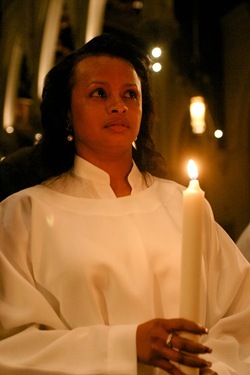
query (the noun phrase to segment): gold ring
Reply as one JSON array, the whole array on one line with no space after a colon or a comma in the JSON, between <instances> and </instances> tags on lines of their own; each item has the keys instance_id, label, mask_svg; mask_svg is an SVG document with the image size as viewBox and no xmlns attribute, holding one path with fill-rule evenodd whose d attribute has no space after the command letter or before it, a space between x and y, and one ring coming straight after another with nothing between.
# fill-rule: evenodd
<instances>
[{"instance_id":1,"label":"gold ring","mask_svg":"<svg viewBox=\"0 0 250 375\"><path fill-rule=\"evenodd\" d=\"M166 340L166 346L170 348L172 348L172 340L173 334L171 333L169 333Z\"/></svg>"}]
</instances>

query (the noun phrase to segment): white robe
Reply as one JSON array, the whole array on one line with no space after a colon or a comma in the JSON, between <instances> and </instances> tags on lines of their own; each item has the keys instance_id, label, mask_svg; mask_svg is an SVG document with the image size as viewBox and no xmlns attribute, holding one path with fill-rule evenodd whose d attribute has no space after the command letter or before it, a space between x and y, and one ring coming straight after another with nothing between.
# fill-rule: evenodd
<instances>
[{"instance_id":1,"label":"white robe","mask_svg":"<svg viewBox=\"0 0 250 375\"><path fill-rule=\"evenodd\" d=\"M137 363L135 337L137 325L153 318L178 318L179 310L182 221L182 187L174 182L148 176L146 183L134 164L129 178L133 193L128 197L116 198L109 185L109 178L104 172L77 157L73 174L69 173L51 182L26 189L4 200L0 205L1 215L0 228L1 284L0 319L0 375L101 375L164 374L164 372ZM250 266L226 233L215 223L210 207L206 204L201 293L202 297L202 323L211 330L205 342L213 348L213 353L207 357L219 375L250 375Z\"/></svg>"}]
</instances>

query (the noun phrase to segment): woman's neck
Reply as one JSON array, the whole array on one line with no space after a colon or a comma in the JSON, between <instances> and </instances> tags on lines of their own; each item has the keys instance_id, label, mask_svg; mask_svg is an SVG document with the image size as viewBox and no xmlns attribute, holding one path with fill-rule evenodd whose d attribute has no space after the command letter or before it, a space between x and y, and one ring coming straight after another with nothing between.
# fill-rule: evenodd
<instances>
[{"instance_id":1,"label":"woman's neck","mask_svg":"<svg viewBox=\"0 0 250 375\"><path fill-rule=\"evenodd\" d=\"M127 196L131 194L132 189L128 181L128 174L122 178L121 176L114 176L110 175L110 185L112 189L117 197Z\"/></svg>"},{"instance_id":2,"label":"woman's neck","mask_svg":"<svg viewBox=\"0 0 250 375\"><path fill-rule=\"evenodd\" d=\"M132 158L129 162L125 163L118 162L110 163L102 168L105 172L109 174L110 180L110 185L112 189L117 197L127 196L131 194L132 189L128 181L128 176L132 168Z\"/></svg>"},{"instance_id":3,"label":"woman's neck","mask_svg":"<svg viewBox=\"0 0 250 375\"><path fill-rule=\"evenodd\" d=\"M82 156L84 159L106 172L110 178L110 185L116 196L119 197L130 195L132 189L128 181L128 176L133 166L132 155L127 155L122 157L106 158L105 157L99 158L86 158Z\"/></svg>"}]
</instances>

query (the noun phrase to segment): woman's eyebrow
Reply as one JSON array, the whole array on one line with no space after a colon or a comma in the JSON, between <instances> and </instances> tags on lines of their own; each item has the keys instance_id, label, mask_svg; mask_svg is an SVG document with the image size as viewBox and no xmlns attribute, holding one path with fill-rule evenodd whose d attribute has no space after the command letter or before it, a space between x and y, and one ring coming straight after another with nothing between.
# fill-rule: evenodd
<instances>
[{"instance_id":1,"label":"woman's eyebrow","mask_svg":"<svg viewBox=\"0 0 250 375\"><path fill-rule=\"evenodd\" d=\"M88 83L87 86L88 87L94 85L100 85L98 84L103 85L108 85L108 83L104 81L92 81Z\"/></svg>"}]
</instances>

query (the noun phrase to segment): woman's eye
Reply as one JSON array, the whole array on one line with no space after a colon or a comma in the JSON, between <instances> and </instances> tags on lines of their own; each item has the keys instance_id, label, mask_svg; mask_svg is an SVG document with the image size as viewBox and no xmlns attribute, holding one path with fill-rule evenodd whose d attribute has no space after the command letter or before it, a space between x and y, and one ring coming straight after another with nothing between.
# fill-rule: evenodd
<instances>
[{"instance_id":1,"label":"woman's eye","mask_svg":"<svg viewBox=\"0 0 250 375\"><path fill-rule=\"evenodd\" d=\"M91 92L90 96L93 97L102 98L106 98L107 96L107 95L104 89L100 88L98 88Z\"/></svg>"},{"instance_id":2,"label":"woman's eye","mask_svg":"<svg viewBox=\"0 0 250 375\"><path fill-rule=\"evenodd\" d=\"M124 97L129 98L136 99L137 97L137 93L133 90L129 90L125 92Z\"/></svg>"}]
</instances>

